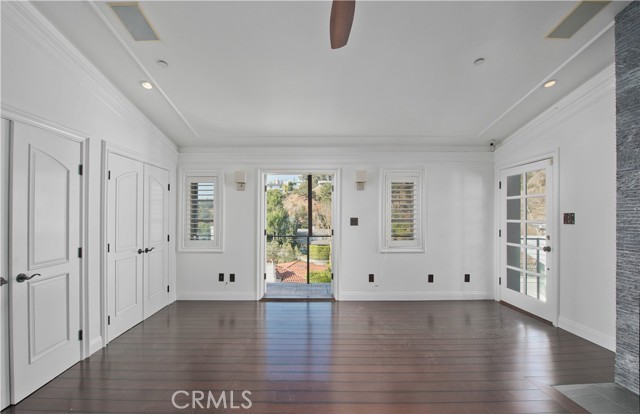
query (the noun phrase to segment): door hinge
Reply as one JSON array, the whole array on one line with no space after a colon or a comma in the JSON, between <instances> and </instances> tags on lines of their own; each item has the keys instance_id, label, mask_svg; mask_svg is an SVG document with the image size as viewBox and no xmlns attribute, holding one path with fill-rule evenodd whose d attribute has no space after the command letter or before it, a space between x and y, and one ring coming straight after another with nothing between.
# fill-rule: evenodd
<instances>
[{"instance_id":1,"label":"door hinge","mask_svg":"<svg viewBox=\"0 0 640 414\"><path fill-rule=\"evenodd\" d=\"M331 274L331 280L335 279L334 278L334 274L332 272Z\"/></svg>"},{"instance_id":2,"label":"door hinge","mask_svg":"<svg viewBox=\"0 0 640 414\"><path fill-rule=\"evenodd\" d=\"M501 277L499 277L499 285L501 285Z\"/></svg>"},{"instance_id":3,"label":"door hinge","mask_svg":"<svg viewBox=\"0 0 640 414\"><path fill-rule=\"evenodd\" d=\"M170 235L167 235L167 242L170 242Z\"/></svg>"},{"instance_id":4,"label":"door hinge","mask_svg":"<svg viewBox=\"0 0 640 414\"><path fill-rule=\"evenodd\" d=\"M171 292L170 291L170 285L167 285L167 293Z\"/></svg>"},{"instance_id":5,"label":"door hinge","mask_svg":"<svg viewBox=\"0 0 640 414\"><path fill-rule=\"evenodd\" d=\"M107 323L109 326L111 323L111 318L112 317L108 316Z\"/></svg>"},{"instance_id":6,"label":"door hinge","mask_svg":"<svg viewBox=\"0 0 640 414\"><path fill-rule=\"evenodd\" d=\"M264 235L267 236L267 231L265 228L264 233Z\"/></svg>"},{"instance_id":7,"label":"door hinge","mask_svg":"<svg viewBox=\"0 0 640 414\"><path fill-rule=\"evenodd\" d=\"M501 228L499 231L499 237L501 237L502 233L501 232Z\"/></svg>"},{"instance_id":8,"label":"door hinge","mask_svg":"<svg viewBox=\"0 0 640 414\"><path fill-rule=\"evenodd\" d=\"M265 184L264 188L264 192L267 192L267 187Z\"/></svg>"},{"instance_id":9,"label":"door hinge","mask_svg":"<svg viewBox=\"0 0 640 414\"><path fill-rule=\"evenodd\" d=\"M108 180L111 180L111 172L109 169L108 174Z\"/></svg>"},{"instance_id":10,"label":"door hinge","mask_svg":"<svg viewBox=\"0 0 640 414\"><path fill-rule=\"evenodd\" d=\"M499 189L501 189L502 184L500 180L499 183Z\"/></svg>"},{"instance_id":11,"label":"door hinge","mask_svg":"<svg viewBox=\"0 0 640 414\"><path fill-rule=\"evenodd\" d=\"M78 258L82 258L82 247L79 247L78 250Z\"/></svg>"},{"instance_id":12,"label":"door hinge","mask_svg":"<svg viewBox=\"0 0 640 414\"><path fill-rule=\"evenodd\" d=\"M167 185L168 191L170 191L170 184Z\"/></svg>"},{"instance_id":13,"label":"door hinge","mask_svg":"<svg viewBox=\"0 0 640 414\"><path fill-rule=\"evenodd\" d=\"M110 245L108 242L107 247L107 252L110 252Z\"/></svg>"},{"instance_id":14,"label":"door hinge","mask_svg":"<svg viewBox=\"0 0 640 414\"><path fill-rule=\"evenodd\" d=\"M78 333L78 338L81 342L83 339L83 330L79 330Z\"/></svg>"},{"instance_id":15,"label":"door hinge","mask_svg":"<svg viewBox=\"0 0 640 414\"><path fill-rule=\"evenodd\" d=\"M334 231L332 228L331 233L332 237L334 235Z\"/></svg>"},{"instance_id":16,"label":"door hinge","mask_svg":"<svg viewBox=\"0 0 640 414\"><path fill-rule=\"evenodd\" d=\"M266 272L265 274L264 272L264 280L266 280L267 276Z\"/></svg>"},{"instance_id":17,"label":"door hinge","mask_svg":"<svg viewBox=\"0 0 640 414\"><path fill-rule=\"evenodd\" d=\"M83 174L83 166L81 163L78 167L78 174L82 176Z\"/></svg>"}]
</instances>

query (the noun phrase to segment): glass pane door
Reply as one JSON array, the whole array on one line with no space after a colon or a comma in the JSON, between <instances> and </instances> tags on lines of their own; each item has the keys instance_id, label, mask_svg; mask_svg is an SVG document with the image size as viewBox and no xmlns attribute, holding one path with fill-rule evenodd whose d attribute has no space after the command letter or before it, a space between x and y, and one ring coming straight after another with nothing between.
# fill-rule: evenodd
<instances>
[{"instance_id":1,"label":"glass pane door","mask_svg":"<svg viewBox=\"0 0 640 414\"><path fill-rule=\"evenodd\" d=\"M503 171L501 184L502 188L503 218L502 263L505 282L502 286L501 293L502 299L533 314L550 320L550 307L545 305L550 300L549 293L551 234L549 227L551 220L551 169L549 160L538 163Z\"/></svg>"},{"instance_id":2,"label":"glass pane door","mask_svg":"<svg viewBox=\"0 0 640 414\"><path fill-rule=\"evenodd\" d=\"M266 178L266 197L265 234L266 240L265 287L266 297L302 297L317 298L332 297L332 270L331 266L332 246L333 176L318 174L284 175L270 174Z\"/></svg>"}]
</instances>

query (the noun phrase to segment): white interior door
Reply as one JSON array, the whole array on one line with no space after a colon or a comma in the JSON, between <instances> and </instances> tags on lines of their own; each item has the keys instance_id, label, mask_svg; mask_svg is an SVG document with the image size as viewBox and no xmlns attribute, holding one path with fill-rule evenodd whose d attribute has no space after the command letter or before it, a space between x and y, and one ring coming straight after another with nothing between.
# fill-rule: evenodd
<instances>
[{"instance_id":1,"label":"white interior door","mask_svg":"<svg viewBox=\"0 0 640 414\"><path fill-rule=\"evenodd\" d=\"M81 355L81 343L79 339L80 294L79 281L81 264L78 255L80 244L80 192L81 178L78 174L78 167L81 161L81 144L41 129L15 122L13 126L12 150L10 247L11 253L10 290L12 403L18 402L78 361Z\"/></svg>"},{"instance_id":2,"label":"white interior door","mask_svg":"<svg viewBox=\"0 0 640 414\"><path fill-rule=\"evenodd\" d=\"M143 267L144 255L143 232L143 191L144 175L142 162L112 153L108 154L108 166L109 174L107 194L108 201L107 214L108 251L107 256L108 340L112 340L143 320Z\"/></svg>"},{"instance_id":3,"label":"white interior door","mask_svg":"<svg viewBox=\"0 0 640 414\"><path fill-rule=\"evenodd\" d=\"M553 181L552 172L552 164L550 160L542 161L502 171L501 176L501 279L500 292L502 300L528 312L549 321L555 321L555 291L557 284L551 253L554 222L552 188Z\"/></svg>"},{"instance_id":4,"label":"white interior door","mask_svg":"<svg viewBox=\"0 0 640 414\"><path fill-rule=\"evenodd\" d=\"M144 242L145 246L144 263L144 284L143 288L144 296L144 318L148 317L167 305L169 300L168 283L168 261L169 193L168 189L169 179L169 171L150 165L144 165Z\"/></svg>"},{"instance_id":5,"label":"white interior door","mask_svg":"<svg viewBox=\"0 0 640 414\"><path fill-rule=\"evenodd\" d=\"M8 284L10 279L9 274L8 261L8 215L8 191L9 167L8 169L9 134L10 122L5 119L0 119L1 123L0 128L0 279L0 322L0 411L10 404L9 369L9 328L8 317L9 313L8 300Z\"/></svg>"}]
</instances>

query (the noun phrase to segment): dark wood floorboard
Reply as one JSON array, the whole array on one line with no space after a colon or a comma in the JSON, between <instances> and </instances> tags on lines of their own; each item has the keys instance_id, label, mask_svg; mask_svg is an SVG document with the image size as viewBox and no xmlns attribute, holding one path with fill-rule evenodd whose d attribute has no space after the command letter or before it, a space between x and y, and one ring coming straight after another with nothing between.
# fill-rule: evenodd
<instances>
[{"instance_id":1,"label":"dark wood floorboard","mask_svg":"<svg viewBox=\"0 0 640 414\"><path fill-rule=\"evenodd\" d=\"M176 302L113 341L109 346L71 368L16 406L2 413L191 413L322 414L332 413L367 414L449 413L453 414L582 413L587 412L553 388L557 384L613 382L614 353L492 301L431 302ZM228 408L204 409L199 407L180 410L171 405L172 396L178 390L211 392L217 400L224 391ZM251 409L229 407L230 391L234 391L236 406L247 402L239 395L245 390L250 391ZM181 394L176 402L186 404L187 398Z\"/></svg>"}]
</instances>

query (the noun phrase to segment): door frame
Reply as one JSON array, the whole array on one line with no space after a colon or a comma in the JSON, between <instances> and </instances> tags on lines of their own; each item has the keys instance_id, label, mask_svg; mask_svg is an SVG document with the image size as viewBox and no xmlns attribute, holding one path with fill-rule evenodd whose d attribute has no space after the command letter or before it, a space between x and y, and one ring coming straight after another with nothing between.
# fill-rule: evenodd
<instances>
[{"instance_id":1,"label":"door frame","mask_svg":"<svg viewBox=\"0 0 640 414\"><path fill-rule=\"evenodd\" d=\"M79 314L80 318L79 325L85 334L81 343L79 360L83 360L91 354L90 343L90 336L85 333L91 333L89 323L90 319L89 308L87 300L89 295L88 270L89 262L87 244L89 237L89 226L87 210L89 202L88 198L90 185L90 146L91 138L86 134L40 117L31 113L25 112L6 105L1 105L1 117L9 122L8 145L4 148L8 150L7 156L8 164L5 168L7 173L7 195L6 206L4 198L0 198L7 216L7 224L11 222L11 215L10 197L12 193L11 183L12 165L13 161L10 156L13 149L13 123L18 122L48 131L63 138L79 143L81 148L80 155L80 162L83 167L82 182L79 188L80 193L79 220L79 243L83 253L80 259L79 280L79 301L80 305ZM7 270L11 269L11 245L3 246L0 254L6 261ZM10 403L15 405L13 385L9 374ZM9 310L6 316L10 322L11 316L11 296L9 292ZM13 353L9 342L9 365L12 365ZM7 274L12 284L14 275ZM9 230L7 227L7 236L10 237Z\"/></svg>"},{"instance_id":2,"label":"door frame","mask_svg":"<svg viewBox=\"0 0 640 414\"><path fill-rule=\"evenodd\" d=\"M553 273L554 279L553 288L548 296L551 300L550 307L551 322L554 326L558 326L561 273L560 269L561 261L560 257L561 235L559 202L560 178L560 152L558 147L551 152L545 152L533 157L525 158L519 161L495 164L495 215L496 231L494 255L495 272L496 276L494 283L495 295L497 302L502 300L499 281L501 277L506 284L506 277L503 273L503 257L502 250L503 238L498 235L501 229L506 237L506 229L502 229L502 223L504 211L502 192L499 187L499 184L503 170L524 166L546 160L550 160L553 177L552 182L553 187L551 192L552 204L549 210L552 216L547 220L551 231L553 248L549 254L553 265Z\"/></svg>"},{"instance_id":3,"label":"door frame","mask_svg":"<svg viewBox=\"0 0 640 414\"><path fill-rule=\"evenodd\" d=\"M175 198L174 194L177 190L175 183L175 168L169 167L163 161L128 149L119 145L102 141L101 177L100 228L100 238L101 242L100 251L100 266L101 306L100 329L103 348L109 344L107 321L108 313L108 278L107 269L108 259L107 255L108 233L108 188L109 154L114 154L169 171L169 184L172 189L169 193L169 217L168 230L171 237L167 247L168 257L168 283L170 287L170 292L168 300L168 305L174 302L177 283L175 272L171 270L175 259L174 255L175 249Z\"/></svg>"},{"instance_id":4,"label":"door frame","mask_svg":"<svg viewBox=\"0 0 640 414\"><path fill-rule=\"evenodd\" d=\"M10 278L9 269L9 203L10 162L9 151L9 144L11 133L11 120L4 118L0 118L0 151L0 275L8 280ZM0 411L10 405L11 396L10 377L11 379L9 345L10 347L9 328L9 284L4 287L0 288L0 295L3 295L0 312L0 360L2 361L0 375Z\"/></svg>"},{"instance_id":5,"label":"door frame","mask_svg":"<svg viewBox=\"0 0 640 414\"><path fill-rule=\"evenodd\" d=\"M332 286L332 290L335 300L339 300L340 290L339 288L340 284L340 237L341 233L340 198L341 168L306 168L258 168L256 180L259 184L256 189L259 202L257 206L257 217L258 223L256 236L258 241L257 246L256 300L261 300L265 293L265 287L264 278L265 268L266 240L264 236L266 228L266 193L264 189L266 185L266 179L268 175L289 175L312 174L322 174L333 175L332 220L332 228L334 232L332 240L331 259L331 263L333 275Z\"/></svg>"}]
</instances>

